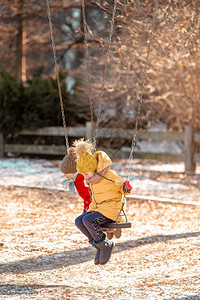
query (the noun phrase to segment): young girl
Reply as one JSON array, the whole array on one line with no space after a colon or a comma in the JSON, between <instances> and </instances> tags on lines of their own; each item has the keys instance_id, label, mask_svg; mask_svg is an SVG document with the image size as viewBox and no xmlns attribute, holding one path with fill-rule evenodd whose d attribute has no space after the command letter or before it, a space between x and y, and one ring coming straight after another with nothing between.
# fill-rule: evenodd
<instances>
[{"instance_id":1,"label":"young girl","mask_svg":"<svg viewBox=\"0 0 200 300\"><path fill-rule=\"evenodd\" d=\"M92 155L93 147L91 143L82 139L73 143L77 154L77 171L82 174L88 183L92 193L92 199L88 211L76 218L75 223L78 228L88 239L90 244L97 249L94 263L104 265L109 261L114 248L114 242L107 240L104 232L102 231L101 227L102 223L115 222L122 204L122 196L123 194L131 191L130 185L127 187L128 182L123 180L116 172L109 169L112 162L108 155L102 151L97 151ZM123 223L123 217L119 216L118 221Z\"/></svg>"},{"instance_id":2,"label":"young girl","mask_svg":"<svg viewBox=\"0 0 200 300\"><path fill-rule=\"evenodd\" d=\"M91 193L89 189L88 185L85 184L85 180L83 175L79 174L78 173L76 169L76 156L75 149L72 147L68 149L68 153L63 159L61 163L60 168L61 171L67 179L72 180L80 197L84 200L84 212L88 210L90 202L91 202L91 197L90 195Z\"/></svg>"}]
</instances>

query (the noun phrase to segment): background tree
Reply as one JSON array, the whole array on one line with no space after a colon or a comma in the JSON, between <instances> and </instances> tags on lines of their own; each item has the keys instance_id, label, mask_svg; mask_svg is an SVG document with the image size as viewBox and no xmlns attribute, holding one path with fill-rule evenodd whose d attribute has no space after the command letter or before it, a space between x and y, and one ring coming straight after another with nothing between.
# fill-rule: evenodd
<instances>
[{"instance_id":1,"label":"background tree","mask_svg":"<svg viewBox=\"0 0 200 300\"><path fill-rule=\"evenodd\" d=\"M163 121L172 130L182 130L186 124L190 123L199 131L199 72L200 68L199 45L199 16L198 1L186 1L160 1L158 6L155 26L148 65L148 70L145 82L145 89L143 97L144 103L142 112L141 125L147 125L153 122ZM110 122L119 126L123 126L133 125L134 119L133 117L142 88L142 82L146 59L154 7L155 1L150 1L126 1L126 4L121 2L118 6L116 21L115 35L113 40L112 55L105 90L105 97L104 106L108 109L113 107L115 116L110 118ZM100 87L100 81L95 74L99 72L99 66L103 64L104 55L94 56L91 55L91 71L95 96ZM108 116L106 115L105 121L108 122Z\"/></svg>"},{"instance_id":2,"label":"background tree","mask_svg":"<svg viewBox=\"0 0 200 300\"><path fill-rule=\"evenodd\" d=\"M43 68L43 76L54 74L54 64L51 44L47 14L46 2L39 3L35 0L30 1L24 0L15 0L9 1L5 0L0 3L0 27L1 31L0 35L2 42L2 47L0 51L0 59L2 67L19 81L27 79L31 79L36 70L42 66ZM77 100L73 92L73 87L81 84L81 80L77 81L73 74L73 70L77 68L82 62L84 54L84 38L82 24L81 2L73 1L50 1L50 6L52 17L56 48L58 62L61 70L72 69L71 76L66 77L66 86L72 95L71 100L73 107L77 101L80 109L76 111L79 119L88 119L89 113L89 102L80 101L80 96ZM100 3L85 1L86 5L91 15L91 20L88 24L89 28L93 28L96 34L103 30L105 22L101 22L101 12ZM99 39L94 39L89 43L99 43Z\"/></svg>"},{"instance_id":3,"label":"background tree","mask_svg":"<svg viewBox=\"0 0 200 300\"><path fill-rule=\"evenodd\" d=\"M43 66L44 68L44 73L48 74L54 71L53 68L54 64L53 60L47 14L46 1L40 3L36 0L29 1L25 0L3 0L0 5L0 12L1 22L0 20L1 38L3 47L0 52L1 56L0 58L2 66L12 75L16 77L16 71L17 61L22 60L22 48L26 46L26 59L27 77L31 77L37 68ZM58 61L64 68L68 63L65 59L65 54L72 48L77 51L76 58L82 57L81 56L80 48L82 51L84 38L83 33L82 26L81 3L74 0L68 1L62 1L62 3L58 0L53 1L49 0L52 17ZM94 2L86 1L86 5L91 10L93 10L93 17L89 25L90 27L94 26L96 16L98 7ZM26 32L26 39L22 41L23 32Z\"/></svg>"},{"instance_id":4,"label":"background tree","mask_svg":"<svg viewBox=\"0 0 200 300\"><path fill-rule=\"evenodd\" d=\"M140 125L147 126L151 123L161 121L165 122L171 130L182 130L186 123L190 123L199 131L199 66L200 62L199 53L199 9L197 0L185 0L181 1L175 0L164 0L159 2L150 54L143 98L143 106ZM108 123L116 126L133 127L135 120L135 112L141 91L144 71L155 2L154 0L123 0L118 2L111 53L105 89L103 105L102 123ZM0 3L1 17L0 25L1 29L2 47L0 51L1 64L14 76L16 69L16 54L18 30L16 5L23 2L24 16L26 23L26 60L27 78L31 78L37 68L43 64L45 74L54 73L54 67L45 2L40 4L35 0L29 1L11 0ZM77 89L73 95L73 101L77 101L82 111L82 116L88 118L89 107L86 66L81 6L81 2L73 0L60 2L56 0L50 2L58 60L61 67L69 71L67 82L68 87L78 80ZM110 24L113 7L113 0L86 1L86 15L88 24L87 28L89 49L92 90L94 101L94 111L97 112L100 91L102 84L102 76L107 48Z\"/></svg>"}]
</instances>

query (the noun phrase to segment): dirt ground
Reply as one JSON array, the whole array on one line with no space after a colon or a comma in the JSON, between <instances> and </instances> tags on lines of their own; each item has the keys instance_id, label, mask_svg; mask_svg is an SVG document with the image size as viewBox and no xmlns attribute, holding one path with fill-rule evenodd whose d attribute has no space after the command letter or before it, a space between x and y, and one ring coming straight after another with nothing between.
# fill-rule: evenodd
<instances>
[{"instance_id":1,"label":"dirt ground","mask_svg":"<svg viewBox=\"0 0 200 300\"><path fill-rule=\"evenodd\" d=\"M0 226L1 233L0 256L0 299L115 299L200 299L200 207L185 205L142 201L130 199L127 204L128 217L132 224L132 228L124 230L121 238L116 240L116 246L111 260L104 266L94 266L93 259L96 251L89 246L87 240L74 226L74 218L82 212L82 200L77 196L71 198L64 192L35 189L28 189L13 187L0 187L0 209L1 213Z\"/></svg>"},{"instance_id":2,"label":"dirt ground","mask_svg":"<svg viewBox=\"0 0 200 300\"><path fill-rule=\"evenodd\" d=\"M132 228L123 230L122 238L115 240L116 246L111 260L104 266L95 266L93 262L95 251L88 243L86 239L75 227L74 223L75 217L81 214L83 206L81 199L77 196L70 197L66 192L14 187L6 187L0 186L0 287L0 299L68 299L72 300L87 299L123 300L128 299L176 299L182 300L191 299L200 299L200 206L143 201L139 199L129 199L127 205L127 215L132 224Z\"/></svg>"}]
</instances>

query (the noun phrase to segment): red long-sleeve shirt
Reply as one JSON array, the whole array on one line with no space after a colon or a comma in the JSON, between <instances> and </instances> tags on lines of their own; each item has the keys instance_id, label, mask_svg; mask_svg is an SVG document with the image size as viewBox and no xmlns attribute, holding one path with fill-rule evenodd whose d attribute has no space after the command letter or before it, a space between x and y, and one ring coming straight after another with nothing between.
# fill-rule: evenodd
<instances>
[{"instance_id":1,"label":"red long-sleeve shirt","mask_svg":"<svg viewBox=\"0 0 200 300\"><path fill-rule=\"evenodd\" d=\"M74 182L75 188L76 186L77 191L81 198L83 198L84 202L84 210L87 211L89 207L90 201L91 203L90 191L89 187L85 184L84 180L84 176L80 174L78 174Z\"/></svg>"}]
</instances>

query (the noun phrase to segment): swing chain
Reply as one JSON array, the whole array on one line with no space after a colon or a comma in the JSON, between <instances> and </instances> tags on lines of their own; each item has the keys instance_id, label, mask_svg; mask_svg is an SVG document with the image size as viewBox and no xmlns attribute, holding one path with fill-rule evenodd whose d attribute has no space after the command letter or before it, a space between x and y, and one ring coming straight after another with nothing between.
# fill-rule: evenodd
<instances>
[{"instance_id":1,"label":"swing chain","mask_svg":"<svg viewBox=\"0 0 200 300\"><path fill-rule=\"evenodd\" d=\"M103 76L102 86L101 89L99 99L99 106L97 115L97 119L94 136L94 152L96 149L96 139L98 135L99 126L100 120L101 111L102 109L103 97L105 86L106 78L108 67L108 63L110 52L112 39L114 28L114 23L117 6L117 0L114 0L114 4L112 16L111 25L110 29L109 36L108 48L106 56L105 65Z\"/></svg>"},{"instance_id":2,"label":"swing chain","mask_svg":"<svg viewBox=\"0 0 200 300\"><path fill-rule=\"evenodd\" d=\"M143 96L145 87L145 83L146 79L147 71L149 64L149 59L151 48L153 36L155 22L158 4L158 1L160 0L155 0L155 4L152 22L148 46L147 55L145 62L144 70L142 80L142 86L140 94L139 99L136 117L136 121L134 130L133 137L131 144L131 150L129 158L128 173L128 180L129 180L131 165L131 164L133 157L134 152L136 145L136 139L138 132L138 128L141 112L141 110L143 102Z\"/></svg>"},{"instance_id":3,"label":"swing chain","mask_svg":"<svg viewBox=\"0 0 200 300\"><path fill-rule=\"evenodd\" d=\"M111 46L112 39L114 28L114 22L117 6L117 1L119 0L114 0L114 5L112 14L111 25L109 33L108 47L105 62L103 74L102 84L100 93L99 98L99 104L96 124L94 132L92 133L93 139L93 146L94 152L96 149L96 140L98 133L98 129L100 121L101 109L102 111L103 94L105 87L106 78L108 67L108 63ZM90 105L91 117L92 123L94 123L93 114L93 101L92 94L90 77L89 56L88 48L87 31L87 25L85 11L85 0L82 0L82 12L83 16L84 32L85 38L84 43L85 41L87 67L88 77L88 84L90 101ZM92 128L94 127L93 125Z\"/></svg>"},{"instance_id":4,"label":"swing chain","mask_svg":"<svg viewBox=\"0 0 200 300\"><path fill-rule=\"evenodd\" d=\"M90 74L89 57L88 41L87 34L87 30L86 13L85 4L85 0L83 0L81 1L82 5L82 15L83 19L84 37L84 41L86 53L86 61L87 69L88 85L89 93L90 107L90 111L92 126L92 141L94 138L94 131L93 133L94 125L94 121L93 106L94 106L92 94L91 81Z\"/></svg>"},{"instance_id":5,"label":"swing chain","mask_svg":"<svg viewBox=\"0 0 200 300\"><path fill-rule=\"evenodd\" d=\"M59 66L57 62L56 49L54 36L53 29L51 14L50 9L49 0L46 0L47 10L48 14L48 18L49 24L50 34L52 46L54 60L56 77L57 81L59 96L60 103L61 109L62 118L63 122L64 130L66 145L66 146L68 150L69 146L68 136L66 123L65 116L64 108L62 95L61 88L60 80L59 75Z\"/></svg>"}]
</instances>

